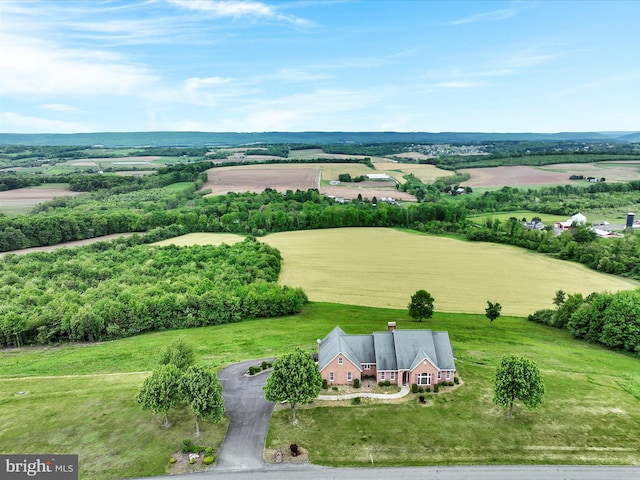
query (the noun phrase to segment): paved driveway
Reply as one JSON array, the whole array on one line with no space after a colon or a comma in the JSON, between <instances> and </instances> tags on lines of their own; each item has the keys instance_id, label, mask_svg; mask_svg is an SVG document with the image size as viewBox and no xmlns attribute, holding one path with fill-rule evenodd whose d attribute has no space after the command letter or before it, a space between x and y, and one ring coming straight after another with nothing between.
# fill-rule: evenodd
<instances>
[{"instance_id":1,"label":"paved driveway","mask_svg":"<svg viewBox=\"0 0 640 480\"><path fill-rule=\"evenodd\" d=\"M227 413L230 417L228 431L218 455L218 461L215 470L257 470L265 467L266 463L262 459L267 430L274 404L266 400L262 389L269 375L268 372L253 376L243 376L250 365L260 365L262 360L253 360L232 365L220 371L218 376L223 387L223 393Z\"/></svg>"}]
</instances>

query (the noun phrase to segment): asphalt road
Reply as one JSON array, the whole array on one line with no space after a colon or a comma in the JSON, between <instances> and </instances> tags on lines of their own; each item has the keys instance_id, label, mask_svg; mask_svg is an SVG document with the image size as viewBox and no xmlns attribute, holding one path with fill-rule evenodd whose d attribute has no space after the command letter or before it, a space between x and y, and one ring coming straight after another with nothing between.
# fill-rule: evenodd
<instances>
[{"instance_id":1,"label":"asphalt road","mask_svg":"<svg viewBox=\"0 0 640 480\"><path fill-rule=\"evenodd\" d=\"M217 465L207 471L170 477L182 480L207 480L211 479L230 480L417 480L640 480L640 467L556 466L521 466L517 465L497 466L352 468L334 468L312 465L267 464L262 457L269 422L274 404L266 401L262 390L269 373L248 377L243 376L249 366L258 364L263 360L254 360L233 365L224 369L218 374L222 385L225 404L230 420L227 434L218 455ZM168 476L141 479L158 478L168 479Z\"/></svg>"}]
</instances>

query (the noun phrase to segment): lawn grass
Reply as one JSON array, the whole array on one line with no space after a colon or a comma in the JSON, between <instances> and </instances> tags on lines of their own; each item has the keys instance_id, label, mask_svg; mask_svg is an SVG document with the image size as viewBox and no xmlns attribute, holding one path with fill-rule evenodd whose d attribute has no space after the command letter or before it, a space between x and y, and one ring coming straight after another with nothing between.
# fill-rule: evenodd
<instances>
[{"instance_id":1,"label":"lawn grass","mask_svg":"<svg viewBox=\"0 0 640 480\"><path fill-rule=\"evenodd\" d=\"M311 353L317 349L316 341L338 324L349 334L385 330L387 321L395 321L399 329L426 328L450 331L459 374L465 384L453 392L428 396L432 406L419 406L412 395L399 404L325 407L300 410L298 427L289 427L287 411L274 413L266 447L297 443L310 451L313 462L331 465L370 465L370 453L378 465L497 463L587 463L640 464L640 446L637 435L640 423L640 359L574 340L567 332L546 327L515 317L502 316L492 324L482 315L435 312L434 319L419 323L408 318L407 311L312 302L297 316L185 330L158 332L100 344L4 350L0 351L0 415L3 421L0 449L3 453L79 453L82 479L106 479L162 474L184 438L192 437L193 421L187 410L171 411L172 429L160 428L158 418L141 410L134 400L142 382L157 362L157 352L178 336L195 345L196 361L217 370L236 361L276 356L299 346ZM493 406L491 380L501 355L514 352L531 358L540 365L547 390L544 406L534 413L516 407L514 420L505 419L506 410ZM206 423L204 436L196 442L217 447L221 444L226 426Z\"/></svg>"}]
</instances>

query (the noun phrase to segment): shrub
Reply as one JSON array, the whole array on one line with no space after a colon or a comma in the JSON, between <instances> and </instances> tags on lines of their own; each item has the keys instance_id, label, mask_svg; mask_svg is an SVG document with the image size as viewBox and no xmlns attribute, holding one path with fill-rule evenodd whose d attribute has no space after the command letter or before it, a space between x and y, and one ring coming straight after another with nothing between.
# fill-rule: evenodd
<instances>
[{"instance_id":1,"label":"shrub","mask_svg":"<svg viewBox=\"0 0 640 480\"><path fill-rule=\"evenodd\" d=\"M356 378L353 383L354 388L360 388L360 379Z\"/></svg>"},{"instance_id":2,"label":"shrub","mask_svg":"<svg viewBox=\"0 0 640 480\"><path fill-rule=\"evenodd\" d=\"M211 455L210 456L206 456L203 460L203 464L205 465L209 465L213 463L215 459L215 457Z\"/></svg>"},{"instance_id":3,"label":"shrub","mask_svg":"<svg viewBox=\"0 0 640 480\"><path fill-rule=\"evenodd\" d=\"M425 388L421 386L417 388L417 392L419 393L423 393L425 392Z\"/></svg>"},{"instance_id":4,"label":"shrub","mask_svg":"<svg viewBox=\"0 0 640 480\"><path fill-rule=\"evenodd\" d=\"M194 446L191 439L186 439L184 440L183 441L182 452L184 453L188 453L193 451L193 448Z\"/></svg>"},{"instance_id":5,"label":"shrub","mask_svg":"<svg viewBox=\"0 0 640 480\"><path fill-rule=\"evenodd\" d=\"M391 386L391 382L389 381L385 381L384 384L385 387L387 387Z\"/></svg>"},{"instance_id":6,"label":"shrub","mask_svg":"<svg viewBox=\"0 0 640 480\"><path fill-rule=\"evenodd\" d=\"M250 366L248 371L249 373L249 375L253 375L257 372L255 372L255 368L254 366Z\"/></svg>"},{"instance_id":7,"label":"shrub","mask_svg":"<svg viewBox=\"0 0 640 480\"><path fill-rule=\"evenodd\" d=\"M356 397L352 399L352 404L355 405L360 405L361 403L361 397Z\"/></svg>"},{"instance_id":8,"label":"shrub","mask_svg":"<svg viewBox=\"0 0 640 480\"><path fill-rule=\"evenodd\" d=\"M208 456L212 456L214 451L215 450L211 447L206 447L204 450L205 455Z\"/></svg>"},{"instance_id":9,"label":"shrub","mask_svg":"<svg viewBox=\"0 0 640 480\"><path fill-rule=\"evenodd\" d=\"M456 376L454 376L454 384L459 384L459 378Z\"/></svg>"},{"instance_id":10,"label":"shrub","mask_svg":"<svg viewBox=\"0 0 640 480\"><path fill-rule=\"evenodd\" d=\"M196 460L192 458L192 459L189 460L189 464L191 464L192 465L196 463Z\"/></svg>"},{"instance_id":11,"label":"shrub","mask_svg":"<svg viewBox=\"0 0 640 480\"><path fill-rule=\"evenodd\" d=\"M338 391L338 387L334 386L332 388L333 391Z\"/></svg>"},{"instance_id":12,"label":"shrub","mask_svg":"<svg viewBox=\"0 0 640 480\"><path fill-rule=\"evenodd\" d=\"M325 389L325 391L328 387L328 383L326 379L322 379L322 389Z\"/></svg>"},{"instance_id":13,"label":"shrub","mask_svg":"<svg viewBox=\"0 0 640 480\"><path fill-rule=\"evenodd\" d=\"M435 384L433 388L434 393L438 393L439 391L439 385L437 384Z\"/></svg>"},{"instance_id":14,"label":"shrub","mask_svg":"<svg viewBox=\"0 0 640 480\"><path fill-rule=\"evenodd\" d=\"M261 365L262 370L266 370L268 367L268 363L265 361L263 361Z\"/></svg>"},{"instance_id":15,"label":"shrub","mask_svg":"<svg viewBox=\"0 0 640 480\"><path fill-rule=\"evenodd\" d=\"M424 395L420 395L419 398L420 403L426 403L425 397Z\"/></svg>"},{"instance_id":16,"label":"shrub","mask_svg":"<svg viewBox=\"0 0 640 480\"><path fill-rule=\"evenodd\" d=\"M170 464L173 464L177 462L177 459L175 457L171 457L169 461Z\"/></svg>"},{"instance_id":17,"label":"shrub","mask_svg":"<svg viewBox=\"0 0 640 480\"><path fill-rule=\"evenodd\" d=\"M418 393L418 388L419 388L417 384L413 383L415 384L412 384L411 389L412 393Z\"/></svg>"},{"instance_id":18,"label":"shrub","mask_svg":"<svg viewBox=\"0 0 640 480\"><path fill-rule=\"evenodd\" d=\"M430 393L431 392L431 388L429 387L427 387L423 390L427 393Z\"/></svg>"},{"instance_id":19,"label":"shrub","mask_svg":"<svg viewBox=\"0 0 640 480\"><path fill-rule=\"evenodd\" d=\"M380 381L382 382L378 382L378 386L381 387L385 386L384 385L384 382Z\"/></svg>"},{"instance_id":20,"label":"shrub","mask_svg":"<svg viewBox=\"0 0 640 480\"><path fill-rule=\"evenodd\" d=\"M299 448L297 444L291 444L289 448L290 448L291 454L294 457L298 456L300 452L299 453Z\"/></svg>"}]
</instances>

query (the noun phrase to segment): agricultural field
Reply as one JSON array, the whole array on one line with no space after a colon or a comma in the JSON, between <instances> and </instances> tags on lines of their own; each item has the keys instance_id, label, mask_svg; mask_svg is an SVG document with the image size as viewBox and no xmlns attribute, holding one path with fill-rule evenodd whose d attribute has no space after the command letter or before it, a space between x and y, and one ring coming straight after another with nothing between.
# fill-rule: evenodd
<instances>
[{"instance_id":1,"label":"agricultural field","mask_svg":"<svg viewBox=\"0 0 640 480\"><path fill-rule=\"evenodd\" d=\"M586 181L573 181L568 179L572 175L592 176L598 178L604 177L609 182L626 182L640 179L640 164L633 161L627 162L601 162L582 164L555 164L542 167L522 166L509 166L478 168L470 168L460 169L459 173L467 173L471 175L471 179L463 184L476 188L481 187L498 187L502 186L523 187L536 187L554 185L585 185Z\"/></svg>"},{"instance_id":2,"label":"agricultural field","mask_svg":"<svg viewBox=\"0 0 640 480\"><path fill-rule=\"evenodd\" d=\"M429 291L435 297L435 310L445 312L483 313L487 300L497 301L503 305L503 314L526 316L538 309L551 307L555 292L561 289L568 293L581 293L585 295L598 291L614 291L637 288L638 282L593 271L579 264L554 259L516 247L480 242L466 242L449 238L423 235L382 228L341 228L333 229L277 233L262 237L261 241L279 249L283 257L283 266L279 281L283 284L303 288L312 301L329 302L390 308L404 308L415 291L421 289ZM199 234L197 241L207 243L207 234ZM214 235L211 241L218 242L220 236Z\"/></svg>"},{"instance_id":3,"label":"agricultural field","mask_svg":"<svg viewBox=\"0 0 640 480\"><path fill-rule=\"evenodd\" d=\"M401 183L405 183L404 175L412 174L424 183L433 183L440 177L450 176L452 172L447 170L441 169L434 165L426 164L410 164L396 163L387 161L385 162L375 162L374 165L381 173L385 173L395 178Z\"/></svg>"},{"instance_id":4,"label":"agricultural field","mask_svg":"<svg viewBox=\"0 0 640 480\"><path fill-rule=\"evenodd\" d=\"M0 192L0 213L9 214L26 214L36 205L43 202L51 200L57 197L63 197L76 196L81 193L69 191L68 184L44 184L39 186L23 188L5 191Z\"/></svg>"}]
</instances>

